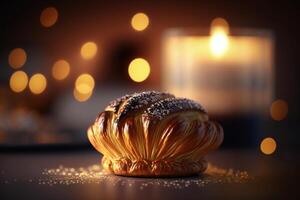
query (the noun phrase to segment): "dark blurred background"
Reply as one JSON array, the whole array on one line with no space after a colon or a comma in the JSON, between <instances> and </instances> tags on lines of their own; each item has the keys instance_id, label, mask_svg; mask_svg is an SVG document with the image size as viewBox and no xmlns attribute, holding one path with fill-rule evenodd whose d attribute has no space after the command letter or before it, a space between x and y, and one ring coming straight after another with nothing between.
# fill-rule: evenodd
<instances>
[{"instance_id":1,"label":"dark blurred background","mask_svg":"<svg viewBox=\"0 0 300 200\"><path fill-rule=\"evenodd\" d=\"M292 1L258 1L254 0L240 1L193 1L189 0L181 1L140 1L136 0L128 1L73 1L69 0L59 1L0 1L0 45L0 146L13 148L22 145L28 146L46 144L87 144L85 129L93 122L96 116L110 100L128 93L150 89L164 90L162 83L164 74L162 70L162 42L165 31L170 28L181 28L208 29L213 19L220 17L226 19L230 27L245 29L263 29L272 32L274 41L274 62L273 69L274 79L272 101L263 114L234 114L234 116L214 116L225 126L225 147L249 147L259 149L260 142L267 137L273 138L277 143L277 151L286 151L298 148L300 138L298 125L299 113L299 68L300 64L298 47L300 43L299 12L299 4ZM10 84L12 74L19 70L25 71L29 80L35 73L41 73L47 80L45 89L39 89L44 81L37 78L36 83L30 89L30 82L23 91L15 92L11 89ZM129 63L136 58L143 58L149 63L151 72L142 82L134 82L128 74ZM69 63L70 73L62 80L56 80L52 73L54 63L62 59ZM89 84L83 84L82 88L83 94L75 94L74 84L79 76L87 72L95 80L95 86L89 91ZM26 62L21 66L13 67L9 62L9 57L12 51L17 48L22 48L26 53ZM131 24L132 16L141 12L148 16L149 24L143 31L134 30ZM96 44L97 50L91 59L84 59L82 46L90 41L86 55L92 54ZM270 113L273 104L277 99L278 108L272 108L280 115L278 119L274 119ZM55 8L58 15L57 21L51 9L44 19L41 14L49 7ZM16 77L16 84L20 83L20 77ZM37 88L38 94L34 94L34 88ZM51 20L55 22L51 26Z\"/></svg>"}]
</instances>

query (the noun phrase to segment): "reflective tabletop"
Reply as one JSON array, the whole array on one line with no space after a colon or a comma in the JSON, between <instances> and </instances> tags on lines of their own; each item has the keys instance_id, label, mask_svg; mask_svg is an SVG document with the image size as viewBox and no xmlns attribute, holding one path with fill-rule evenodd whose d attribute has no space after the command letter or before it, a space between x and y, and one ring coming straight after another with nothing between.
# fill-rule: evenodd
<instances>
[{"instance_id":1,"label":"reflective tabletop","mask_svg":"<svg viewBox=\"0 0 300 200\"><path fill-rule=\"evenodd\" d=\"M281 154L269 156L264 155L257 151L235 150L220 150L208 156L209 166L205 173L197 176L181 178L137 178L116 176L109 174L102 170L100 163L101 156L97 152L84 150L85 151L33 152L26 152L0 153L0 199L19 199L21 198L32 199L122 199L235 199L247 198L248 199L268 199L290 197L297 198L296 188L299 176L296 170L299 169L299 160L296 155L286 154Z\"/></svg>"}]
</instances>

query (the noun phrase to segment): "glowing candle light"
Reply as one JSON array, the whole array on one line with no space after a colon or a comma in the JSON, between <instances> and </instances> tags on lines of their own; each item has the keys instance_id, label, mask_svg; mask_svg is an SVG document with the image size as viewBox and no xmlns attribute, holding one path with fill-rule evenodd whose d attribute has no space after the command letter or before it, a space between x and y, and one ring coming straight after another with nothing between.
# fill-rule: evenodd
<instances>
[{"instance_id":1,"label":"glowing candle light","mask_svg":"<svg viewBox=\"0 0 300 200\"><path fill-rule=\"evenodd\" d=\"M58 12L56 8L52 7L47 7L49 8L44 9L41 14L40 19L40 23L41 21L42 26L47 27L47 28L52 26L57 22L58 18Z\"/></svg>"},{"instance_id":2,"label":"glowing candle light","mask_svg":"<svg viewBox=\"0 0 300 200\"><path fill-rule=\"evenodd\" d=\"M11 90L18 93L24 91L26 89L28 82L28 78L27 74L23 71L17 71L13 73L10 79L10 86Z\"/></svg>"},{"instance_id":3,"label":"glowing candle light","mask_svg":"<svg viewBox=\"0 0 300 200\"><path fill-rule=\"evenodd\" d=\"M47 80L44 75L43 75L39 73L35 74L30 78L29 84L29 87L30 91L34 94L41 94L46 88L47 84Z\"/></svg>"},{"instance_id":4,"label":"glowing candle light","mask_svg":"<svg viewBox=\"0 0 300 200\"><path fill-rule=\"evenodd\" d=\"M211 27L211 31L210 46L212 54L216 57L220 57L225 54L228 48L229 42L228 36L229 28L228 24L225 19L219 18L217 18L212 22Z\"/></svg>"},{"instance_id":5,"label":"glowing candle light","mask_svg":"<svg viewBox=\"0 0 300 200\"><path fill-rule=\"evenodd\" d=\"M217 57L219 57L223 55L225 53L228 46L228 39L227 35L223 32L219 31L221 32L216 32L212 35L210 44L212 53L214 55Z\"/></svg>"},{"instance_id":6,"label":"glowing candle light","mask_svg":"<svg viewBox=\"0 0 300 200\"><path fill-rule=\"evenodd\" d=\"M131 21L131 25L133 29L137 31L141 31L145 30L148 26L149 24L149 20L148 16L144 13L137 13L132 17Z\"/></svg>"},{"instance_id":7,"label":"glowing candle light","mask_svg":"<svg viewBox=\"0 0 300 200\"><path fill-rule=\"evenodd\" d=\"M227 21L221 18L217 18L211 22L210 30L202 29L196 30L174 29L168 30L164 36L162 81L164 89L178 96L199 100L207 109L211 113L218 116L235 115L243 114L252 112L261 114L268 109L273 95L273 40L272 33L264 30L248 29L241 29L229 28Z\"/></svg>"},{"instance_id":8,"label":"glowing candle light","mask_svg":"<svg viewBox=\"0 0 300 200\"><path fill-rule=\"evenodd\" d=\"M93 42L86 42L86 43L82 45L80 53L81 53L82 58L86 60L90 60L90 59L94 58L98 50L97 44Z\"/></svg>"},{"instance_id":9,"label":"glowing candle light","mask_svg":"<svg viewBox=\"0 0 300 200\"><path fill-rule=\"evenodd\" d=\"M275 121L280 121L286 118L288 114L288 105L286 101L279 99L275 101L271 104L270 112L272 119L277 120Z\"/></svg>"},{"instance_id":10,"label":"glowing candle light","mask_svg":"<svg viewBox=\"0 0 300 200\"><path fill-rule=\"evenodd\" d=\"M263 139L260 145L260 148L262 152L263 153L267 155L273 154L275 151L277 146L276 142L273 138L269 137L268 137L264 139Z\"/></svg>"},{"instance_id":11,"label":"glowing candle light","mask_svg":"<svg viewBox=\"0 0 300 200\"><path fill-rule=\"evenodd\" d=\"M216 32L221 31L225 33L227 36L229 33L229 25L227 21L223 18L215 18L211 23L211 35L212 35Z\"/></svg>"},{"instance_id":12,"label":"glowing candle light","mask_svg":"<svg viewBox=\"0 0 300 200\"><path fill-rule=\"evenodd\" d=\"M59 60L55 62L52 68L52 73L53 77L57 80L62 80L64 79L69 75L70 71L70 64L65 60Z\"/></svg>"},{"instance_id":13,"label":"glowing candle light","mask_svg":"<svg viewBox=\"0 0 300 200\"><path fill-rule=\"evenodd\" d=\"M95 84L94 78L89 74L85 73L86 74L82 74L76 79L75 84L75 91L76 89L79 93L83 94L87 94L92 92L94 88Z\"/></svg>"},{"instance_id":14,"label":"glowing candle light","mask_svg":"<svg viewBox=\"0 0 300 200\"><path fill-rule=\"evenodd\" d=\"M27 56L25 50L21 48L16 48L12 50L9 55L8 61L10 66L15 69L21 68L25 63L27 59Z\"/></svg>"},{"instance_id":15,"label":"glowing candle light","mask_svg":"<svg viewBox=\"0 0 300 200\"><path fill-rule=\"evenodd\" d=\"M128 71L130 77L133 81L137 82L141 82L147 79L150 73L150 66L148 62L145 59L141 58L136 58L129 64Z\"/></svg>"}]
</instances>

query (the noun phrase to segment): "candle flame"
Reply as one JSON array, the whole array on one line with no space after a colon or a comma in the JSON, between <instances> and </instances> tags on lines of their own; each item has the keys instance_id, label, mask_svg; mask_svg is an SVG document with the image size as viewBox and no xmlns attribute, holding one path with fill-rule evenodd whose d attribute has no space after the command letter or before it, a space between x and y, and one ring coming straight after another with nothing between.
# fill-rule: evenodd
<instances>
[{"instance_id":1,"label":"candle flame","mask_svg":"<svg viewBox=\"0 0 300 200\"><path fill-rule=\"evenodd\" d=\"M225 19L221 18L215 18L211 23L211 34L213 34L213 33L221 30L227 34L229 34L229 25L227 21Z\"/></svg>"},{"instance_id":2,"label":"candle flame","mask_svg":"<svg viewBox=\"0 0 300 200\"><path fill-rule=\"evenodd\" d=\"M229 44L228 34L229 32L229 26L226 20L221 18L217 18L213 20L211 24L211 31L210 46L212 54L213 55L216 57L220 57L224 55L226 52L228 48Z\"/></svg>"}]
</instances>

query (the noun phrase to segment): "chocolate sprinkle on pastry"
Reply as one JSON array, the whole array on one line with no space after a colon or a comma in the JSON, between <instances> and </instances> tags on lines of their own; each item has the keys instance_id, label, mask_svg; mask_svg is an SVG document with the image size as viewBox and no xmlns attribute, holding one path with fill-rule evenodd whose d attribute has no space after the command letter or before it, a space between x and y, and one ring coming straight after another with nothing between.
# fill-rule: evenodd
<instances>
[{"instance_id":1,"label":"chocolate sprinkle on pastry","mask_svg":"<svg viewBox=\"0 0 300 200\"><path fill-rule=\"evenodd\" d=\"M167 98L171 98L171 99L175 98L174 95L167 93L152 91L147 91L149 92L136 93L129 97L125 103L121 106L118 112L117 122L123 118L128 114L138 110L142 110L148 107L149 106L153 105L153 103L163 100Z\"/></svg>"},{"instance_id":2,"label":"chocolate sprinkle on pastry","mask_svg":"<svg viewBox=\"0 0 300 200\"><path fill-rule=\"evenodd\" d=\"M193 110L201 112L206 113L206 112L202 106L194 101L184 98L180 98L172 99L174 98L170 98L155 102L157 103L151 105L145 112L145 114L147 114L151 116L160 120L169 115L177 112L186 111L191 111Z\"/></svg>"}]
</instances>

